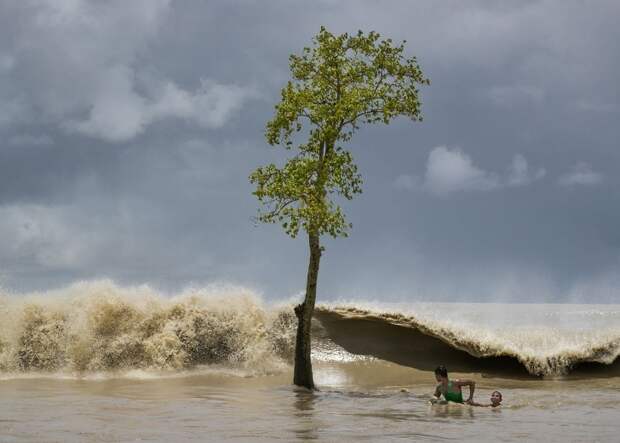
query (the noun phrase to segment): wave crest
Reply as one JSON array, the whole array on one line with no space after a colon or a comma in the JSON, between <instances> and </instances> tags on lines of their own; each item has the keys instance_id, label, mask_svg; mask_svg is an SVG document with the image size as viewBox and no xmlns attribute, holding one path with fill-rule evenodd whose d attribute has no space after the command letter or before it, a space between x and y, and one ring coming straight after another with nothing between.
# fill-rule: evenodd
<instances>
[{"instance_id":1,"label":"wave crest","mask_svg":"<svg viewBox=\"0 0 620 443\"><path fill-rule=\"evenodd\" d=\"M573 330L551 326L508 326L502 329L491 329L483 325L468 323L456 323L448 320L439 321L435 318L387 311L367 309L347 305L333 306L323 305L318 308L317 315L331 339L351 353L370 355L420 369L431 370L439 364L448 362L455 371L468 372L519 373L524 369L532 376L552 376L565 375L578 367L594 363L609 366L615 365L620 355L620 328L616 322L610 326L585 330Z\"/></svg>"},{"instance_id":2,"label":"wave crest","mask_svg":"<svg viewBox=\"0 0 620 443\"><path fill-rule=\"evenodd\" d=\"M124 289L109 282L78 283L59 293L21 297L9 296L2 297L2 327L0 337L0 369L4 371L99 371L133 369L153 369L176 370L211 364L223 364L266 372L273 371L283 366L292 354L291 310L265 310L258 298L247 290L236 288L193 290L172 298L166 298L145 287Z\"/></svg>"},{"instance_id":3,"label":"wave crest","mask_svg":"<svg viewBox=\"0 0 620 443\"><path fill-rule=\"evenodd\" d=\"M260 375L288 369L293 358L297 322L290 303L279 307L264 307L260 298L247 289L228 286L188 290L174 297L167 297L147 287L120 287L109 281L79 283L57 291L25 295L0 295L0 372L5 374L55 372L83 375L108 372L153 371L181 372L199 367L222 368L231 372ZM344 363L369 358L377 358L424 370L431 370L439 364L446 364L452 371L545 376L563 375L576 370L582 373L587 366L598 365L620 373L620 308L597 307L593 305L578 306L439 304L400 306L393 309L367 307L364 302L356 301L347 304L317 306L316 322L313 326L313 360ZM491 323L499 315L498 324Z\"/></svg>"}]
</instances>

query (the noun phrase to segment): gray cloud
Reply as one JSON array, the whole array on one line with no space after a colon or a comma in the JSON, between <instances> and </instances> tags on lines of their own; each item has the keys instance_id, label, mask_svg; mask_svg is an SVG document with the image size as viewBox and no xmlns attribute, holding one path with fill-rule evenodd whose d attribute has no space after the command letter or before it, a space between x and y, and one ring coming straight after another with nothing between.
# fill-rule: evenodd
<instances>
[{"instance_id":1,"label":"gray cloud","mask_svg":"<svg viewBox=\"0 0 620 443\"><path fill-rule=\"evenodd\" d=\"M99 93L96 96L88 116L85 120L65 122L64 126L69 130L115 142L128 140L143 132L152 122L166 118L173 117L194 121L208 128L217 128L223 126L232 114L239 110L246 98L254 95L250 89L231 85L223 85L207 80L202 80L202 86L194 93L187 92L171 82L167 82L155 91L156 97L148 99L135 92L132 78L134 73L124 67L116 67L109 70Z\"/></svg>"},{"instance_id":2,"label":"gray cloud","mask_svg":"<svg viewBox=\"0 0 620 443\"><path fill-rule=\"evenodd\" d=\"M426 166L426 170L423 181L413 176L405 174L400 175L395 179L394 184L397 189L411 190L420 189L439 195L460 191L490 191L500 189L504 187L525 186L544 177L546 173L544 168L538 169L535 174L530 174L528 164L525 158L519 154L515 155L505 177L497 173L483 170L476 166L470 156L459 148L451 149L445 146L439 146L432 149L429 154Z\"/></svg>"},{"instance_id":3,"label":"gray cloud","mask_svg":"<svg viewBox=\"0 0 620 443\"><path fill-rule=\"evenodd\" d=\"M54 142L52 138L48 135L44 134L39 135L31 134L16 134L8 139L8 144L12 146L45 146L52 145Z\"/></svg>"},{"instance_id":4,"label":"gray cloud","mask_svg":"<svg viewBox=\"0 0 620 443\"><path fill-rule=\"evenodd\" d=\"M286 297L303 289L307 257L304 239L290 240L275 226L254 226L251 219L258 207L246 177L257 165L282 161L288 153L266 146L263 130L288 76L288 54L300 51L323 24L335 33L374 29L396 40L406 39L407 55L416 55L432 85L421 90L425 122L395 121L392 125L363 128L349 145L364 177L364 193L343 208L354 225L349 240L326 240L319 287L321 298L354 297L492 300L575 300L590 292L597 300L612 301L618 273L620 206L616 169L620 166L618 115L620 62L616 55L618 2L603 1L588 9L580 2L529 1L516 3L391 1L389 8L375 2L319 2L299 15L300 2L34 1L3 2L0 6L0 243L0 269L5 287L20 289L44 289L81 279L110 278L126 283L149 283L168 288L218 280L232 281L260 289L270 298ZM560 177L573 175L605 177L595 186L556 186ZM442 190L441 199L433 192L402 192L398 190ZM431 158L428 148L446 146ZM575 168L579 161L592 166Z\"/></svg>"},{"instance_id":5,"label":"gray cloud","mask_svg":"<svg viewBox=\"0 0 620 443\"><path fill-rule=\"evenodd\" d=\"M528 163L524 156L516 154L513 158L506 182L506 186L522 186L530 184L535 181L543 178L546 174L546 170L543 168L539 168L534 174L530 174Z\"/></svg>"},{"instance_id":6,"label":"gray cloud","mask_svg":"<svg viewBox=\"0 0 620 443\"><path fill-rule=\"evenodd\" d=\"M451 150L444 146L440 146L433 149L430 153L428 158L424 184L431 192L440 193L447 193L457 191L487 191L495 189L500 186L500 179L495 173L484 171L475 166L469 156L459 149Z\"/></svg>"},{"instance_id":7,"label":"gray cloud","mask_svg":"<svg viewBox=\"0 0 620 443\"><path fill-rule=\"evenodd\" d=\"M145 127L156 121L172 117L193 121L208 128L220 127L239 109L246 99L256 94L248 87L219 83L198 74L199 86L194 90L187 90L156 72L152 67L140 61L141 55L160 30L170 10L170 0L125 2L117 1L101 3L80 0L69 2L25 2L7 7L7 16L18 15L22 24L8 54L2 55L0 66L9 77L7 84L14 87L4 89L5 99L10 105L0 115L0 122L23 122L27 119L49 121L63 129L114 142L126 141L144 132ZM25 102L31 106L19 106ZM23 78L27 83L22 88Z\"/></svg>"},{"instance_id":8,"label":"gray cloud","mask_svg":"<svg viewBox=\"0 0 620 443\"><path fill-rule=\"evenodd\" d=\"M486 92L491 101L498 106L505 106L509 107L517 104L526 105L531 103L534 104L540 104L544 99L544 91L537 87L522 85L511 85L509 86L496 86L489 88Z\"/></svg>"},{"instance_id":9,"label":"gray cloud","mask_svg":"<svg viewBox=\"0 0 620 443\"><path fill-rule=\"evenodd\" d=\"M603 180L603 176L601 173L593 171L591 166L587 163L583 162L578 162L572 169L571 171L562 175L558 179L558 184L567 187L578 185L591 186L600 184Z\"/></svg>"}]
</instances>

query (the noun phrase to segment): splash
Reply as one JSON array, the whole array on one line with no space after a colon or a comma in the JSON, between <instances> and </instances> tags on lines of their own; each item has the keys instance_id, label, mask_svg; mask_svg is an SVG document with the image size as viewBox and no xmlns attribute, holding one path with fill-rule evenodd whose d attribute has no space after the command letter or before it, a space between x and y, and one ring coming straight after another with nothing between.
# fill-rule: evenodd
<instances>
[{"instance_id":1,"label":"splash","mask_svg":"<svg viewBox=\"0 0 620 443\"><path fill-rule=\"evenodd\" d=\"M266 309L259 298L247 289L231 287L211 287L186 291L174 297L166 297L147 287L123 288L108 281L75 284L63 290L22 296L0 296L0 370L4 372L63 372L92 373L102 371L159 370L175 371L207 365L249 370L253 373L267 373L279 370L286 366L292 355L294 316L290 309Z\"/></svg>"},{"instance_id":2,"label":"splash","mask_svg":"<svg viewBox=\"0 0 620 443\"><path fill-rule=\"evenodd\" d=\"M296 325L291 301L278 306L266 306L258 296L248 289L231 286L213 286L188 290L172 296L161 294L147 286L122 287L108 281L78 283L60 290L21 295L0 295L0 378L49 374L62 377L157 376L176 376L193 371L214 371L243 376L271 374L289 370L293 359ZM582 370L585 364L595 363L618 369L620 365L620 306L569 305L443 304L377 305L357 300L347 303L319 305L313 325L313 360L328 363L347 363L371 359L385 360L428 371L443 362L453 371L544 376L556 376Z\"/></svg>"}]
</instances>

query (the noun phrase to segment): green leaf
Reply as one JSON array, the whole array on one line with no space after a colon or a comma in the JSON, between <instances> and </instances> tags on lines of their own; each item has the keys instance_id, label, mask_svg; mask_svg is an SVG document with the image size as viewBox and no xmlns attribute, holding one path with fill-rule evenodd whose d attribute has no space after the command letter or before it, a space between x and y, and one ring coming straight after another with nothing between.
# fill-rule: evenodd
<instances>
[{"instance_id":1,"label":"green leaf","mask_svg":"<svg viewBox=\"0 0 620 443\"><path fill-rule=\"evenodd\" d=\"M337 202L341 199L349 200L362 191L362 179L350 153L343 144L349 143L362 124L389 123L400 115L415 121L422 121L418 86L431 83L424 76L415 57L404 57L404 43L396 46L391 39L384 39L376 32L334 35L322 26L311 47L304 47L300 55L292 54L289 58L291 78L281 91L281 100L275 107L275 114L266 126L265 137L270 145L283 147L297 153L282 166L272 164L257 168L248 179L257 186L253 193L261 204L257 219L266 223L280 223L287 234L294 238L301 229L318 235L345 236L352 225L346 222L345 215Z\"/></svg>"}]
</instances>

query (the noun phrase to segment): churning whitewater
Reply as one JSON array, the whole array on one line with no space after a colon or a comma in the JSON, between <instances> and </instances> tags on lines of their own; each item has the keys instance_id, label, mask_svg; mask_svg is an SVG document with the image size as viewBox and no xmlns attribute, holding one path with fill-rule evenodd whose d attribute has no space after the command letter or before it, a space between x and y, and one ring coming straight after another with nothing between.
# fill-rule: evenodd
<instances>
[{"instance_id":1,"label":"churning whitewater","mask_svg":"<svg viewBox=\"0 0 620 443\"><path fill-rule=\"evenodd\" d=\"M3 372L44 371L60 371L81 373L138 369L178 370L204 365L221 365L242 370L247 369L256 374L277 370L290 357L294 316L283 310L265 310L258 299L251 292L237 288L190 290L173 297L165 297L146 287L124 288L107 281L75 284L66 289L43 294L3 296L0 300L0 367Z\"/></svg>"},{"instance_id":2,"label":"churning whitewater","mask_svg":"<svg viewBox=\"0 0 620 443\"><path fill-rule=\"evenodd\" d=\"M78 283L64 289L36 294L3 294L0 298L0 376L8 378L35 373L66 374L80 377L95 373L121 374L136 370L171 373L200 368L209 368L249 375L276 373L287 369L291 363L296 325L291 303L266 305L252 290L236 287L212 287L188 290L173 296L165 296L147 287L122 287L108 281ZM618 372L620 348L620 305L566 305L446 304L432 303L372 305L365 301L319 305L314 328L314 359L322 360L380 359L428 371L441 362L458 371L496 374L549 376L598 371Z\"/></svg>"}]
</instances>

